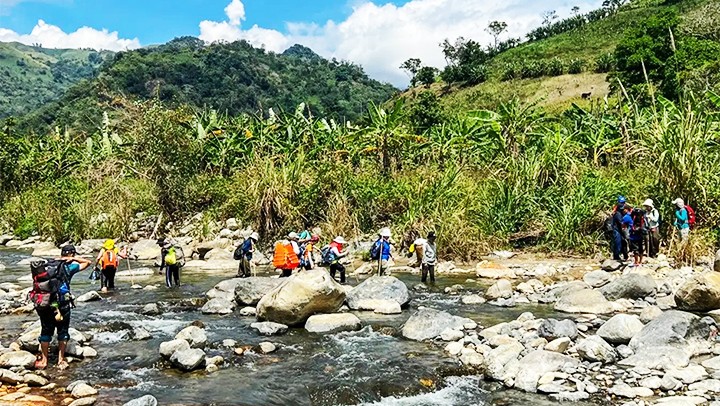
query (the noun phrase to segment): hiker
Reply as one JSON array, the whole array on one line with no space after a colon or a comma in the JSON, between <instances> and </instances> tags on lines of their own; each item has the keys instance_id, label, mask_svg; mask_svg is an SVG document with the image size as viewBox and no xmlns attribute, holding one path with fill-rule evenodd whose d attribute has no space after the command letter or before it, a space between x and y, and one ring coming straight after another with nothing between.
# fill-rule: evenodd
<instances>
[{"instance_id":1,"label":"hiker","mask_svg":"<svg viewBox=\"0 0 720 406\"><path fill-rule=\"evenodd\" d=\"M344 265L340 263L340 259L348 255L348 251L343 249L347 242L342 236L337 236L330 245L330 248L328 254L328 261L330 264L330 274L333 279L338 271L340 274L340 283L345 285L346 279L346 269Z\"/></svg>"},{"instance_id":2,"label":"hiker","mask_svg":"<svg viewBox=\"0 0 720 406\"><path fill-rule=\"evenodd\" d=\"M685 205L684 200L680 198L676 198L672 203L675 207L675 220L674 224L680 238L683 243L688 239L691 226L691 223L694 223L694 210L691 214L689 206Z\"/></svg>"},{"instance_id":3,"label":"hiker","mask_svg":"<svg viewBox=\"0 0 720 406\"><path fill-rule=\"evenodd\" d=\"M106 292L109 290L114 290L115 275L119 267L120 258L124 259L127 258L127 250L125 247L121 253L115 245L115 241L111 239L107 239L104 243L96 259L96 263L100 270L101 274L101 291Z\"/></svg>"},{"instance_id":4,"label":"hiker","mask_svg":"<svg viewBox=\"0 0 720 406\"><path fill-rule=\"evenodd\" d=\"M629 254L630 232L632 230L634 223L631 214L632 209L629 205L625 205L622 211L621 233L622 237L621 246L621 250L625 261L629 260Z\"/></svg>"},{"instance_id":5,"label":"hiker","mask_svg":"<svg viewBox=\"0 0 720 406\"><path fill-rule=\"evenodd\" d=\"M180 286L179 276L180 268L185 265L184 254L181 247L177 246L172 239L161 239L157 242L161 247L161 257L160 272L165 271L166 286L171 289L173 286Z\"/></svg>"},{"instance_id":6,"label":"hiker","mask_svg":"<svg viewBox=\"0 0 720 406\"><path fill-rule=\"evenodd\" d=\"M291 276L293 270L295 270L300 265L300 261L299 257L300 253L300 249L298 243L299 234L292 232L288 234L287 239L286 239L276 243L273 259L273 264L276 269L280 269L282 272L280 277L287 277Z\"/></svg>"},{"instance_id":7,"label":"hiker","mask_svg":"<svg viewBox=\"0 0 720 406\"><path fill-rule=\"evenodd\" d=\"M427 240L421 237L415 240L410 246L408 250L408 258L415 254L416 258L416 263L418 266L422 266L423 254L423 248Z\"/></svg>"},{"instance_id":8,"label":"hiker","mask_svg":"<svg viewBox=\"0 0 720 406\"><path fill-rule=\"evenodd\" d=\"M613 259L617 261L621 261L621 253L625 260L627 260L628 254L623 248L623 222L624 210L627 202L623 196L619 196L617 204L613 209L611 220L612 238L611 242L613 254Z\"/></svg>"},{"instance_id":9,"label":"hiker","mask_svg":"<svg viewBox=\"0 0 720 406\"><path fill-rule=\"evenodd\" d=\"M390 240L391 232L389 228L385 227L379 231L379 237L373 245L371 249L371 260L378 261L378 272L380 276L387 274L389 267L390 259L392 258L391 251L391 246L392 244Z\"/></svg>"},{"instance_id":10,"label":"hiker","mask_svg":"<svg viewBox=\"0 0 720 406\"><path fill-rule=\"evenodd\" d=\"M308 242L312 239L313 234L309 230L311 225L307 224L306 223L304 230L299 233L298 236L298 245L302 245Z\"/></svg>"},{"instance_id":11,"label":"hiker","mask_svg":"<svg viewBox=\"0 0 720 406\"><path fill-rule=\"evenodd\" d=\"M72 277L77 273L91 266L91 261L77 256L75 247L69 244L61 249L61 257L53 261L38 261L31 264L33 276L33 289L28 295L34 304L41 323L41 332L38 340L40 344L41 353L35 362L35 368L41 370L47 368L48 360L49 346L56 329L58 344L58 369L63 370L69 366L65 356L66 347L70 338L69 329L71 314L71 309L74 305L70 287ZM55 291L50 290L49 286L56 286Z\"/></svg>"},{"instance_id":12,"label":"hiker","mask_svg":"<svg viewBox=\"0 0 720 406\"><path fill-rule=\"evenodd\" d=\"M257 232L253 232L246 240L237 247L234 253L234 259L240 261L238 270L237 277L242 278L246 278L251 276L251 262L256 245L259 239L259 235Z\"/></svg>"},{"instance_id":13,"label":"hiker","mask_svg":"<svg viewBox=\"0 0 720 406\"><path fill-rule=\"evenodd\" d=\"M630 210L630 214L632 221L629 231L629 240L630 250L633 254L634 262L632 266L637 267L642 265L645 248L644 243L648 234L645 222L645 218L646 214L644 210L637 208Z\"/></svg>"},{"instance_id":14,"label":"hiker","mask_svg":"<svg viewBox=\"0 0 720 406\"><path fill-rule=\"evenodd\" d=\"M646 246L649 257L656 259L659 253L660 241L659 227L660 223L660 216L658 210L654 207L654 203L652 199L647 199L643 204L645 212L645 223L647 230Z\"/></svg>"},{"instance_id":15,"label":"hiker","mask_svg":"<svg viewBox=\"0 0 720 406\"><path fill-rule=\"evenodd\" d=\"M423 253L421 263L422 275L421 279L422 283L426 283L428 274L429 273L431 283L435 283L435 268L437 260L436 251L436 235L434 231L429 232L426 240L422 248Z\"/></svg>"},{"instance_id":16,"label":"hiker","mask_svg":"<svg viewBox=\"0 0 720 406\"><path fill-rule=\"evenodd\" d=\"M310 270L314 269L315 264L313 255L314 255L315 246L319 241L319 235L312 235L309 240L300 246L300 269Z\"/></svg>"}]
</instances>

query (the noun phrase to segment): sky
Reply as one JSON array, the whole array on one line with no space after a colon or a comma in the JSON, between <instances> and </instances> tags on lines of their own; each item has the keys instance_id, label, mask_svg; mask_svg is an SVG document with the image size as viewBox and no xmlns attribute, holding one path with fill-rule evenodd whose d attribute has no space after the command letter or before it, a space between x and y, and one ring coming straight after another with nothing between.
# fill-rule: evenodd
<instances>
[{"instance_id":1,"label":"sky","mask_svg":"<svg viewBox=\"0 0 720 406\"><path fill-rule=\"evenodd\" d=\"M28 44L38 43L47 48L91 48L118 51L163 43L179 36L196 36L207 42L245 40L269 51L280 52L297 43L308 46L323 57L351 61L362 66L371 77L402 87L407 85L409 78L399 67L407 58L419 58L427 65L443 68L445 62L439 44L445 39L453 40L461 36L489 45L493 39L485 30L489 22L496 20L507 22L509 28L502 38L519 37L541 24L543 11L556 10L559 16L568 16L572 7L577 5L583 13L599 7L603 0L292 0L0 0L0 41L16 41Z\"/></svg>"}]
</instances>

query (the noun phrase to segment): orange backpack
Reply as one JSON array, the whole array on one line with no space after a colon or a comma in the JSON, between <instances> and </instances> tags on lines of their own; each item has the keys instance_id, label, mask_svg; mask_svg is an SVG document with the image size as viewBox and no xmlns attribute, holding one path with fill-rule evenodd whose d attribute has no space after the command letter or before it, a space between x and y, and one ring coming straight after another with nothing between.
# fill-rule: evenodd
<instances>
[{"instance_id":1,"label":"orange backpack","mask_svg":"<svg viewBox=\"0 0 720 406\"><path fill-rule=\"evenodd\" d=\"M100 265L101 269L105 269L112 266L117 269L119 265L119 260L117 255L114 250L105 250L102 255L100 261Z\"/></svg>"},{"instance_id":2,"label":"orange backpack","mask_svg":"<svg viewBox=\"0 0 720 406\"><path fill-rule=\"evenodd\" d=\"M291 243L286 241L281 241L276 243L274 252L273 261L273 266L278 269L295 269L300 265L300 261L297 255L294 251Z\"/></svg>"}]
</instances>

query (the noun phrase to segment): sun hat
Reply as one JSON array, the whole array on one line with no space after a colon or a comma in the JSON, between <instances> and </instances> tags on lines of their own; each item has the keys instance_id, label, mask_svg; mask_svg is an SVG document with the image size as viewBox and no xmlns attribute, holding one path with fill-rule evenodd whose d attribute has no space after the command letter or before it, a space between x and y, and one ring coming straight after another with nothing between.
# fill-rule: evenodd
<instances>
[{"instance_id":1,"label":"sun hat","mask_svg":"<svg viewBox=\"0 0 720 406\"><path fill-rule=\"evenodd\" d=\"M341 236L337 236L333 241L336 243L341 244L347 244L347 241Z\"/></svg>"},{"instance_id":2,"label":"sun hat","mask_svg":"<svg viewBox=\"0 0 720 406\"><path fill-rule=\"evenodd\" d=\"M382 237L391 237L391 232L389 228L388 227L384 227L379 231L379 235Z\"/></svg>"},{"instance_id":3,"label":"sun hat","mask_svg":"<svg viewBox=\"0 0 720 406\"><path fill-rule=\"evenodd\" d=\"M652 199L647 199L643 204L643 206L645 206L649 207L654 208L654 203Z\"/></svg>"}]
</instances>

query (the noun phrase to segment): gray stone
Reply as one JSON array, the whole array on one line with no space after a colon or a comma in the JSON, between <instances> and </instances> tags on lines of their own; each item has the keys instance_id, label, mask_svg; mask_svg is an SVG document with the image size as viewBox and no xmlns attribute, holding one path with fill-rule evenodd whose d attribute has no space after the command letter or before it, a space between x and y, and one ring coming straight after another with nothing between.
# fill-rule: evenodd
<instances>
[{"instance_id":1,"label":"gray stone","mask_svg":"<svg viewBox=\"0 0 720 406\"><path fill-rule=\"evenodd\" d=\"M590 394L584 391L578 391L574 392L561 392L549 395L549 399L560 402L580 402L578 401L589 399Z\"/></svg>"},{"instance_id":2,"label":"gray stone","mask_svg":"<svg viewBox=\"0 0 720 406\"><path fill-rule=\"evenodd\" d=\"M655 390L660 388L662 384L662 378L661 378L657 376L650 376L639 381L639 385L646 388L650 389Z\"/></svg>"},{"instance_id":3,"label":"gray stone","mask_svg":"<svg viewBox=\"0 0 720 406\"><path fill-rule=\"evenodd\" d=\"M157 244L157 240L138 240L133 246L131 251L134 259L143 261L155 259L159 257L160 253L160 248Z\"/></svg>"},{"instance_id":4,"label":"gray stone","mask_svg":"<svg viewBox=\"0 0 720 406\"><path fill-rule=\"evenodd\" d=\"M641 322L646 324L660 316L663 312L659 307L655 306L649 306L644 308L643 309L639 316Z\"/></svg>"},{"instance_id":5,"label":"gray stone","mask_svg":"<svg viewBox=\"0 0 720 406\"><path fill-rule=\"evenodd\" d=\"M636 315L619 314L612 317L599 328L596 334L609 342L615 344L628 344L632 338L642 330L644 326Z\"/></svg>"},{"instance_id":6,"label":"gray stone","mask_svg":"<svg viewBox=\"0 0 720 406\"><path fill-rule=\"evenodd\" d=\"M567 319L560 321L553 319L547 319L542 323L538 329L538 335L541 337L551 341L563 337L569 337L571 340L578 336L578 332L577 327L574 321Z\"/></svg>"},{"instance_id":7,"label":"gray stone","mask_svg":"<svg viewBox=\"0 0 720 406\"><path fill-rule=\"evenodd\" d=\"M157 400L154 396L150 395L146 395L139 398L129 401L122 405L125 406L155 406L159 405Z\"/></svg>"},{"instance_id":8,"label":"gray stone","mask_svg":"<svg viewBox=\"0 0 720 406\"><path fill-rule=\"evenodd\" d=\"M469 348L462 348L460 355L460 362L464 365L472 367L481 367L484 363L484 357L480 354L473 350Z\"/></svg>"},{"instance_id":9,"label":"gray stone","mask_svg":"<svg viewBox=\"0 0 720 406\"><path fill-rule=\"evenodd\" d=\"M240 315L243 316L247 317L250 316L255 316L256 314L256 308L254 307L243 307L239 312Z\"/></svg>"},{"instance_id":10,"label":"gray stone","mask_svg":"<svg viewBox=\"0 0 720 406\"><path fill-rule=\"evenodd\" d=\"M690 313L678 311L667 311L649 323L636 335L631 340L629 345L637 354L639 350L647 351L648 347L673 347L685 350L690 346L706 340L710 333L710 327L697 316Z\"/></svg>"},{"instance_id":11,"label":"gray stone","mask_svg":"<svg viewBox=\"0 0 720 406\"><path fill-rule=\"evenodd\" d=\"M372 276L364 281L347 293L346 301L349 308L353 310L375 310L377 307L377 301L395 300L401 307L406 305L410 300L409 290L405 284L397 278L390 276Z\"/></svg>"},{"instance_id":12,"label":"gray stone","mask_svg":"<svg viewBox=\"0 0 720 406\"><path fill-rule=\"evenodd\" d=\"M657 284L651 276L632 273L622 276L614 280L600 289L604 296L609 300L626 299L640 299L654 294L657 288Z\"/></svg>"},{"instance_id":13,"label":"gray stone","mask_svg":"<svg viewBox=\"0 0 720 406\"><path fill-rule=\"evenodd\" d=\"M235 304L233 302L229 301L224 298L214 298L206 302L204 306L200 309L203 314L228 314L232 313L235 308Z\"/></svg>"},{"instance_id":14,"label":"gray stone","mask_svg":"<svg viewBox=\"0 0 720 406\"><path fill-rule=\"evenodd\" d=\"M305 328L308 332L315 333L334 333L344 331L353 331L358 330L363 326L359 318L353 314L349 313L339 313L337 314L329 314L313 315L305 322Z\"/></svg>"},{"instance_id":15,"label":"gray stone","mask_svg":"<svg viewBox=\"0 0 720 406\"><path fill-rule=\"evenodd\" d=\"M76 398L82 398L97 395L98 391L96 389L84 382L81 382L75 385L74 385L71 391L72 396Z\"/></svg>"},{"instance_id":16,"label":"gray stone","mask_svg":"<svg viewBox=\"0 0 720 406\"><path fill-rule=\"evenodd\" d=\"M684 350L668 346L660 346L658 347L644 347L632 355L618 362L619 365L635 367L643 367L653 369L662 369L668 367L684 367L688 365L690 357Z\"/></svg>"},{"instance_id":17,"label":"gray stone","mask_svg":"<svg viewBox=\"0 0 720 406\"><path fill-rule=\"evenodd\" d=\"M470 294L472 295L467 295L462 297L461 300L463 304L469 305L478 304L482 304L486 302L486 300L481 296L477 294Z\"/></svg>"},{"instance_id":18,"label":"gray stone","mask_svg":"<svg viewBox=\"0 0 720 406\"><path fill-rule=\"evenodd\" d=\"M34 364L36 358L32 353L25 351L10 351L12 352L7 352L0 355L0 368L8 368L19 367L27 369L31 368Z\"/></svg>"},{"instance_id":19,"label":"gray stone","mask_svg":"<svg viewBox=\"0 0 720 406\"><path fill-rule=\"evenodd\" d=\"M395 314L401 314L402 310L401 306L397 301L393 300L378 300L373 304L375 313L388 315Z\"/></svg>"},{"instance_id":20,"label":"gray stone","mask_svg":"<svg viewBox=\"0 0 720 406\"><path fill-rule=\"evenodd\" d=\"M264 354L272 353L272 352L276 351L277 348L275 344L268 342L261 342L259 345L260 352Z\"/></svg>"},{"instance_id":21,"label":"gray stone","mask_svg":"<svg viewBox=\"0 0 720 406\"><path fill-rule=\"evenodd\" d=\"M699 365L691 365L684 368L672 368L666 369L666 376L674 378L682 382L687 385L700 381L708 377L707 371L703 367Z\"/></svg>"},{"instance_id":22,"label":"gray stone","mask_svg":"<svg viewBox=\"0 0 720 406\"><path fill-rule=\"evenodd\" d=\"M207 336L204 330L196 326L191 325L183 329L175 335L175 339L184 339L190 344L191 348L204 348L207 343Z\"/></svg>"},{"instance_id":23,"label":"gray stone","mask_svg":"<svg viewBox=\"0 0 720 406\"><path fill-rule=\"evenodd\" d=\"M536 350L531 352L522 358L519 363L522 367L517 374L515 381L515 388L523 390L527 392L536 392L539 379L546 373L558 371L566 365L571 365L575 366L579 364L578 361L572 358L558 353L541 350Z\"/></svg>"},{"instance_id":24,"label":"gray stone","mask_svg":"<svg viewBox=\"0 0 720 406\"><path fill-rule=\"evenodd\" d=\"M192 349L180 350L174 352L170 359L171 364L184 371L191 371L203 367L206 356L205 352L201 349L197 348L190 348Z\"/></svg>"},{"instance_id":25,"label":"gray stone","mask_svg":"<svg viewBox=\"0 0 720 406\"><path fill-rule=\"evenodd\" d=\"M420 341L433 339L439 337L443 331L447 329L462 330L466 323L472 322L472 320L452 315L446 312L428 308L422 308L410 317L402 327L402 335L406 338L413 340Z\"/></svg>"},{"instance_id":26,"label":"gray stone","mask_svg":"<svg viewBox=\"0 0 720 406\"><path fill-rule=\"evenodd\" d=\"M720 371L720 356L717 356L710 359L706 360L702 362L702 366L708 369L715 371Z\"/></svg>"},{"instance_id":27,"label":"gray stone","mask_svg":"<svg viewBox=\"0 0 720 406\"><path fill-rule=\"evenodd\" d=\"M238 284L242 283L243 279L241 278L232 278L234 279L225 280L218 283L213 288L206 292L206 296L208 299L221 298L230 301L235 301L235 294Z\"/></svg>"},{"instance_id":28,"label":"gray stone","mask_svg":"<svg viewBox=\"0 0 720 406\"><path fill-rule=\"evenodd\" d=\"M554 309L560 311L570 313L579 313L602 314L613 313L613 308L610 302L598 291L587 289L572 290L563 294L555 304Z\"/></svg>"},{"instance_id":29,"label":"gray stone","mask_svg":"<svg viewBox=\"0 0 720 406\"><path fill-rule=\"evenodd\" d=\"M145 305L141 311L141 314L148 315L158 315L161 313L159 308L157 304L153 303L148 303L150 304Z\"/></svg>"},{"instance_id":30,"label":"gray stone","mask_svg":"<svg viewBox=\"0 0 720 406\"><path fill-rule=\"evenodd\" d=\"M288 330L288 326L284 324L277 323L271 322L257 322L251 324L250 327L258 331L260 334L268 336L285 334Z\"/></svg>"},{"instance_id":31,"label":"gray stone","mask_svg":"<svg viewBox=\"0 0 720 406\"><path fill-rule=\"evenodd\" d=\"M447 342L452 341L456 341L461 339L464 337L464 333L461 331L454 329L447 329L442 332L440 336L442 340Z\"/></svg>"},{"instance_id":32,"label":"gray stone","mask_svg":"<svg viewBox=\"0 0 720 406\"><path fill-rule=\"evenodd\" d=\"M46 385L49 383L47 379L41 376L35 374L29 373L30 374L25 374L23 377L25 383L32 387L41 387Z\"/></svg>"},{"instance_id":33,"label":"gray stone","mask_svg":"<svg viewBox=\"0 0 720 406\"><path fill-rule=\"evenodd\" d=\"M583 276L583 281L593 288L598 288L603 286L610 282L612 278L608 272L602 270L598 270L587 273Z\"/></svg>"},{"instance_id":34,"label":"gray stone","mask_svg":"<svg viewBox=\"0 0 720 406\"><path fill-rule=\"evenodd\" d=\"M560 353L564 353L572 342L570 338L566 337L562 337L554 340L546 344L544 347L545 350Z\"/></svg>"},{"instance_id":35,"label":"gray stone","mask_svg":"<svg viewBox=\"0 0 720 406\"><path fill-rule=\"evenodd\" d=\"M16 385L24 382L24 377L14 372L7 369L0 369L0 382L12 385Z\"/></svg>"},{"instance_id":36,"label":"gray stone","mask_svg":"<svg viewBox=\"0 0 720 406\"><path fill-rule=\"evenodd\" d=\"M94 291L89 291L81 295L74 300L77 302L85 302L98 301L102 300L102 298L98 292L93 290Z\"/></svg>"},{"instance_id":37,"label":"gray stone","mask_svg":"<svg viewBox=\"0 0 720 406\"><path fill-rule=\"evenodd\" d=\"M689 385L689 390L694 391L698 390L701 391L705 391L709 392L720 393L720 380L716 379L709 379L698 382Z\"/></svg>"},{"instance_id":38,"label":"gray stone","mask_svg":"<svg viewBox=\"0 0 720 406\"><path fill-rule=\"evenodd\" d=\"M708 311L715 310L720 308L720 273L716 272L705 272L694 276L680 287L675 295L675 299L678 309L692 311Z\"/></svg>"},{"instance_id":39,"label":"gray stone","mask_svg":"<svg viewBox=\"0 0 720 406\"><path fill-rule=\"evenodd\" d=\"M660 388L664 391L666 391L679 390L684 385L678 379L674 378L673 377L666 374L662 379Z\"/></svg>"},{"instance_id":40,"label":"gray stone","mask_svg":"<svg viewBox=\"0 0 720 406\"><path fill-rule=\"evenodd\" d=\"M495 283L487 289L485 296L488 300L505 299L512 298L513 290L511 282L506 279L500 279Z\"/></svg>"},{"instance_id":41,"label":"gray stone","mask_svg":"<svg viewBox=\"0 0 720 406\"><path fill-rule=\"evenodd\" d=\"M649 397L653 395L653 391L647 388L641 387L632 387L625 383L620 382L616 384L608 390L609 393L620 397L628 398L645 397Z\"/></svg>"},{"instance_id":42,"label":"gray stone","mask_svg":"<svg viewBox=\"0 0 720 406\"><path fill-rule=\"evenodd\" d=\"M257 318L262 321L271 321L291 326L304 324L307 319L314 314L333 313L337 312L344 303L346 296L345 289L332 278L325 269L316 269L297 273L286 279L278 286L264 296L257 305Z\"/></svg>"},{"instance_id":43,"label":"gray stone","mask_svg":"<svg viewBox=\"0 0 720 406\"><path fill-rule=\"evenodd\" d=\"M162 356L168 359L177 351L190 349L190 344L186 340L182 339L177 339L169 341L160 343L159 351Z\"/></svg>"},{"instance_id":44,"label":"gray stone","mask_svg":"<svg viewBox=\"0 0 720 406\"><path fill-rule=\"evenodd\" d=\"M243 278L237 281L234 293L235 300L239 305L256 306L262 298L264 296L284 282L283 279L264 277L250 277L248 278Z\"/></svg>"},{"instance_id":45,"label":"gray stone","mask_svg":"<svg viewBox=\"0 0 720 406\"><path fill-rule=\"evenodd\" d=\"M654 404L658 406L695 406L702 405L706 404L707 400L703 397L695 396L671 396L657 399ZM716 406L713 404L718 402L714 402L709 405L712 406Z\"/></svg>"},{"instance_id":46,"label":"gray stone","mask_svg":"<svg viewBox=\"0 0 720 406\"><path fill-rule=\"evenodd\" d=\"M519 343L512 343L510 344L502 345L488 352L485 357L486 359L486 374L491 378L500 381L504 381L509 378L511 379L515 378L516 371L512 371L507 366L513 361L517 362L519 356L524 349L524 347Z\"/></svg>"},{"instance_id":47,"label":"gray stone","mask_svg":"<svg viewBox=\"0 0 720 406\"><path fill-rule=\"evenodd\" d=\"M97 402L97 398L93 396L89 397L86 397L74 400L67 406L89 406L93 405Z\"/></svg>"},{"instance_id":48,"label":"gray stone","mask_svg":"<svg viewBox=\"0 0 720 406\"><path fill-rule=\"evenodd\" d=\"M576 349L579 355L584 359L592 362L613 363L617 360L618 357L616 351L607 342L597 335L594 335L582 340L577 344Z\"/></svg>"},{"instance_id":49,"label":"gray stone","mask_svg":"<svg viewBox=\"0 0 720 406\"><path fill-rule=\"evenodd\" d=\"M611 272L619 270L623 265L623 264L618 261L610 259L608 259L602 262L601 266L602 270Z\"/></svg>"}]
</instances>

